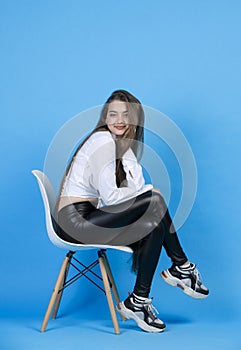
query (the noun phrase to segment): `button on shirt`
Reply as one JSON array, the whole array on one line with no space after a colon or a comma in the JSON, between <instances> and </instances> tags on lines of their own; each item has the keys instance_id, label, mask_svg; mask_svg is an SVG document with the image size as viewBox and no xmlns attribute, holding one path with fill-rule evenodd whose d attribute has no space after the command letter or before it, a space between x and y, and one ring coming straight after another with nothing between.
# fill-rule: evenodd
<instances>
[{"instance_id":1,"label":"button on shirt","mask_svg":"<svg viewBox=\"0 0 241 350\"><path fill-rule=\"evenodd\" d=\"M152 185L146 185L143 175L141 166L138 162L133 152L130 148L125 153L122 158L123 167L126 174L127 183L127 187L118 188L116 184L116 160L115 141L109 131L100 131L93 134L84 144L79 150L72 163L71 167L65 180L61 196L68 196L84 198L99 198L99 207L106 205L111 205L120 203L152 189Z\"/></svg>"}]
</instances>

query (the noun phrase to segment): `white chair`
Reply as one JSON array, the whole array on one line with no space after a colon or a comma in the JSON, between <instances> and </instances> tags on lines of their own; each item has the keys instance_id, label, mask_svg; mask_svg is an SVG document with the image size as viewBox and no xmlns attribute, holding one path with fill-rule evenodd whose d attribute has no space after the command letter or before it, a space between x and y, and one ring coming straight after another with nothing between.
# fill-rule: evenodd
<instances>
[{"instance_id":1,"label":"white chair","mask_svg":"<svg viewBox=\"0 0 241 350\"><path fill-rule=\"evenodd\" d=\"M38 170L33 170L32 173L36 177L41 193L44 205L45 212L46 228L50 241L56 246L62 249L68 250L63 262L53 291L41 326L41 332L44 332L47 326L50 317L52 312L52 318L56 318L63 292L63 290L78 279L83 276L93 283L105 293L111 315L115 333L118 334L120 333L119 327L112 296L112 290L117 305L119 304L120 300L116 286L106 254L106 249L114 249L132 253L132 249L124 246L94 245L89 245L70 243L61 239L56 233L53 226L51 217L56 203L56 195L51 183L46 174ZM97 249L98 258L88 266L85 265L73 256L76 251L84 250L88 250L91 249ZM67 280L70 267L72 267L78 272L75 276ZM100 266L101 277L91 270L97 265ZM103 282L103 288L95 281L96 279ZM87 273L90 273L92 277L87 276ZM77 265L77 266L73 263L73 259Z\"/></svg>"}]
</instances>

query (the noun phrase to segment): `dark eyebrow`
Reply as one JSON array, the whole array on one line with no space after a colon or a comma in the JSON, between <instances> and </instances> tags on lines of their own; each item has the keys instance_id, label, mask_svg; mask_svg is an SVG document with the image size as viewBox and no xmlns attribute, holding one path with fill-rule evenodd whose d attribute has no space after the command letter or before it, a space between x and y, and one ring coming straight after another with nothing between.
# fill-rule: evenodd
<instances>
[{"instance_id":1,"label":"dark eyebrow","mask_svg":"<svg viewBox=\"0 0 241 350\"><path fill-rule=\"evenodd\" d=\"M107 112L111 113L118 113L118 111L113 110L111 110ZM126 111L123 111L123 113L128 113L128 110L124 110Z\"/></svg>"}]
</instances>

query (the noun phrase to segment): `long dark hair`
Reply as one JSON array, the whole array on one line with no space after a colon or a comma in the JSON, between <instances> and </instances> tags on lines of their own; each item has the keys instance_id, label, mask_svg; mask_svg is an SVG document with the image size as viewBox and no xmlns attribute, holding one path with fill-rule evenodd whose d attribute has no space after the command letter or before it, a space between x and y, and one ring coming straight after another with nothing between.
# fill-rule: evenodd
<instances>
[{"instance_id":1,"label":"long dark hair","mask_svg":"<svg viewBox=\"0 0 241 350\"><path fill-rule=\"evenodd\" d=\"M129 127L124 135L119 138L115 138L116 148L116 182L118 187L122 187L126 186L125 177L126 176L123 168L121 159L126 150L131 147L138 160L140 160L142 156L143 152L144 132L144 112L141 104L139 100L134 96L130 93L124 90L115 90L107 100L102 109L99 120L97 124L95 129L99 130L104 126L104 130L108 130L106 123L106 119L108 111L109 104L114 101L120 101L125 102L127 107L129 120Z\"/></svg>"}]
</instances>

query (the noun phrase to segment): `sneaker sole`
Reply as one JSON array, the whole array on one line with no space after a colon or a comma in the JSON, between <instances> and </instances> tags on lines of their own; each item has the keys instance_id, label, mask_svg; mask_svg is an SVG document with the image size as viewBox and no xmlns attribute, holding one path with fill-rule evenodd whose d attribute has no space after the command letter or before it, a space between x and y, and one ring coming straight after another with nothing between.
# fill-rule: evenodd
<instances>
[{"instance_id":1,"label":"sneaker sole","mask_svg":"<svg viewBox=\"0 0 241 350\"><path fill-rule=\"evenodd\" d=\"M162 329L147 325L144 321L139 318L134 312L126 308L123 302L121 302L116 308L116 309L121 316L127 319L131 319L135 321L141 329L147 332L151 332L155 333L164 331L165 327Z\"/></svg>"},{"instance_id":2,"label":"sneaker sole","mask_svg":"<svg viewBox=\"0 0 241 350\"><path fill-rule=\"evenodd\" d=\"M161 272L161 276L165 282L172 286L176 286L180 288L184 293L193 298L198 299L203 299L209 296L201 293L199 293L197 292L192 289L184 284L181 280L171 275L168 270L165 270Z\"/></svg>"}]
</instances>

